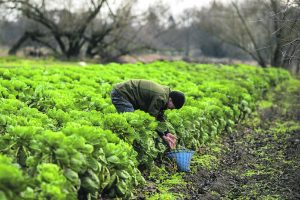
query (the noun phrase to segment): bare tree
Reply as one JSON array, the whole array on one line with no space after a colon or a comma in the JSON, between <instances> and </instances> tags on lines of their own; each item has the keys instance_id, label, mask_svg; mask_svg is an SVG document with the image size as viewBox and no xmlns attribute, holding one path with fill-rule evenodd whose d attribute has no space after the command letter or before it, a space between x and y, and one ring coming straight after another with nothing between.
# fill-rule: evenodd
<instances>
[{"instance_id":1,"label":"bare tree","mask_svg":"<svg viewBox=\"0 0 300 200\"><path fill-rule=\"evenodd\" d=\"M294 41L296 36L295 33L299 33L298 21L300 16L299 7L291 6L290 1L270 0L264 1L254 0L249 1L244 1L240 3L232 2L229 6L225 6L216 2L208 9L202 11L199 15L199 19L201 26L218 37L223 41L239 48L248 54L263 67L269 65L281 67L285 67L289 59L289 55L294 52L295 52L294 47L286 45Z\"/></svg>"},{"instance_id":2,"label":"bare tree","mask_svg":"<svg viewBox=\"0 0 300 200\"><path fill-rule=\"evenodd\" d=\"M109 4L112 1L106 0L86 0L84 3L84 9L75 10L74 5L75 1L70 0L66 2L64 1L57 1L47 2L44 0L38 2L33 0L4 0L7 4L8 8L20 11L22 15L33 21L37 28L27 30L17 43L11 48L10 53L13 54L19 49L26 40L30 39L44 46L53 50L57 54L63 55L65 58L77 57L86 43L90 44L94 42L98 45L101 41L101 39L112 33L110 32L117 27L122 26L117 19L117 16L109 14L111 12ZM103 20L102 24L106 24L99 29L91 31L90 27L95 19L100 15L104 16L100 19ZM53 6L56 2L60 6Z\"/></svg>"},{"instance_id":3,"label":"bare tree","mask_svg":"<svg viewBox=\"0 0 300 200\"><path fill-rule=\"evenodd\" d=\"M156 50L163 51L171 47L174 40L172 36L170 39L170 35L175 32L178 25L173 17L170 12L170 7L164 4L157 3L149 7L142 20L142 24L140 24L140 31L138 36L140 39L140 41L144 41L145 45L148 50Z\"/></svg>"},{"instance_id":4,"label":"bare tree","mask_svg":"<svg viewBox=\"0 0 300 200\"><path fill-rule=\"evenodd\" d=\"M233 3L234 4L230 7L223 6L222 4L214 3L210 9L205 10L205 14L200 14L200 25L204 28L209 32L213 33L223 41L239 48L246 52L248 54L262 66L265 67L266 63L263 58L261 50L259 50L258 43L251 30L256 30L248 24L249 19L254 15L256 15L256 12L248 8L248 12L241 12L237 4Z\"/></svg>"},{"instance_id":5,"label":"bare tree","mask_svg":"<svg viewBox=\"0 0 300 200\"><path fill-rule=\"evenodd\" d=\"M132 28L132 24L137 17L132 14L132 8L135 1L129 0L122 2L122 6L114 11L109 7L109 12L108 16L110 17L111 21L107 21L102 18L107 18L107 16L97 18L91 25L88 30L88 34L86 34L87 46L86 50L86 54L89 58L97 55L100 56L101 60L105 62L114 60L121 56L132 52L141 47L141 45L136 45L136 33L138 30L133 27Z\"/></svg>"},{"instance_id":6,"label":"bare tree","mask_svg":"<svg viewBox=\"0 0 300 200\"><path fill-rule=\"evenodd\" d=\"M296 73L300 73L300 1L298 0L287 1L289 17L283 21L283 22L285 26L281 29L285 29L285 31L289 32L289 36L286 40L282 42L282 47L281 52L286 58L285 62L287 65L294 64L296 67Z\"/></svg>"}]
</instances>

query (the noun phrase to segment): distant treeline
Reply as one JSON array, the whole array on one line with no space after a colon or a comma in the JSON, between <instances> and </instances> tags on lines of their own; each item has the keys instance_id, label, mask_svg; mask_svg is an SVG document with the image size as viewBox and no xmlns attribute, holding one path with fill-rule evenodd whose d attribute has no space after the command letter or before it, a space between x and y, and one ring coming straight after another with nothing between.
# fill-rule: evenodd
<instances>
[{"instance_id":1,"label":"distant treeline","mask_svg":"<svg viewBox=\"0 0 300 200\"><path fill-rule=\"evenodd\" d=\"M72 3L63 3L59 0L48 2L43 1L5 0L0 2L0 7L3 18L0 22L0 44L10 47L9 54L15 54L22 49L27 48L27 54L31 55L42 56L46 54L65 59L76 58L95 58L102 62L116 61L120 56L127 55L158 52L169 55L179 55L188 59L204 57L226 58L244 60L253 60L263 67L271 66L287 68L292 65L299 71L299 45L300 39L298 35L300 27L299 21L300 13L300 0L295 0L286 2L279 0L268 0L262 1L258 0L244 1L224 5L215 0L210 6L199 9L194 8L186 10L180 16L175 18L171 15L167 6L162 4L150 6L144 13L138 15L132 11L136 1L132 0L124 0L116 7L111 0L85 0L83 8L76 10Z\"/></svg>"}]
</instances>

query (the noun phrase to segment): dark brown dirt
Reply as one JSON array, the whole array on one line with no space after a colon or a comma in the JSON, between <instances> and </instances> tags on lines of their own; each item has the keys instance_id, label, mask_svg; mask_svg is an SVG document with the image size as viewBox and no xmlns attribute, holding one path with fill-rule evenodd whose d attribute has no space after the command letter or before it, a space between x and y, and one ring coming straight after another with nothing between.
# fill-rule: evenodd
<instances>
[{"instance_id":1,"label":"dark brown dirt","mask_svg":"<svg viewBox=\"0 0 300 200\"><path fill-rule=\"evenodd\" d=\"M283 89L274 96L275 102L272 107L259 110L256 119L260 118L260 123L256 123L249 121L244 124L237 127L235 133L222 137L223 152L219 158L221 162L216 170L207 170L200 167L196 173L186 175L185 180L189 182L187 189L183 189L182 193L186 194L185 199L199 199L203 200L226 199L289 199L293 200L300 199L300 114L300 91L296 91L292 94L285 94Z\"/></svg>"}]
</instances>

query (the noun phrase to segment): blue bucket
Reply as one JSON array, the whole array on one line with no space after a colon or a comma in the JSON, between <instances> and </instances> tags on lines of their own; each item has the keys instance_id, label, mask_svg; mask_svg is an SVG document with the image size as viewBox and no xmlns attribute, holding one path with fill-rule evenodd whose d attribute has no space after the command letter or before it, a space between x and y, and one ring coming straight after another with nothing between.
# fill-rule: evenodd
<instances>
[{"instance_id":1,"label":"blue bucket","mask_svg":"<svg viewBox=\"0 0 300 200\"><path fill-rule=\"evenodd\" d=\"M186 172L190 170L189 168L190 166L190 162L194 153L194 151L187 149L176 149L171 151L166 154L168 158L175 160L175 161L177 165L178 170L182 172Z\"/></svg>"}]
</instances>

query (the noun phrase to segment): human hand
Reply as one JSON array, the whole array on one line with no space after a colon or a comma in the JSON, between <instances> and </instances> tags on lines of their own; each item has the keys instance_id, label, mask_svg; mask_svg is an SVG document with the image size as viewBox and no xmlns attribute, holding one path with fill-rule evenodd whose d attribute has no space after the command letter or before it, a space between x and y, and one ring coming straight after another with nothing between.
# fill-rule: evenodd
<instances>
[{"instance_id":1,"label":"human hand","mask_svg":"<svg viewBox=\"0 0 300 200\"><path fill-rule=\"evenodd\" d=\"M177 138L176 136L170 133L168 133L164 136L163 137L163 138L168 144L171 149L175 149L176 148L176 144Z\"/></svg>"}]
</instances>

